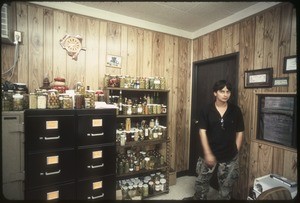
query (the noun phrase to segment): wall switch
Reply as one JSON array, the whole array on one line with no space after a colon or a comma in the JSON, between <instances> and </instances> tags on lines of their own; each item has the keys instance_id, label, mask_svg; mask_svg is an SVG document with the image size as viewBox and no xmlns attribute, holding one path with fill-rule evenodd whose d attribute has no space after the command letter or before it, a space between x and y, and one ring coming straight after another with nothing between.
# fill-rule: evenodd
<instances>
[{"instance_id":1,"label":"wall switch","mask_svg":"<svg viewBox=\"0 0 300 203\"><path fill-rule=\"evenodd\" d=\"M20 44L22 41L22 33L19 31L14 31L14 39L15 43L17 40Z\"/></svg>"}]
</instances>

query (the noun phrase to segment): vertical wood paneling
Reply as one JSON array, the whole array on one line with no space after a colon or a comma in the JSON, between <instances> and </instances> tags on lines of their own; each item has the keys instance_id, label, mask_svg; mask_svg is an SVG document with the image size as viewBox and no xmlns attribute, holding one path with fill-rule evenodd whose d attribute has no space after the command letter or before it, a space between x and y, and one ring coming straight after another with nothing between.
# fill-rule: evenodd
<instances>
[{"instance_id":1,"label":"vertical wood paneling","mask_svg":"<svg viewBox=\"0 0 300 203\"><path fill-rule=\"evenodd\" d=\"M44 53L44 43L43 45L44 40L43 15L43 9L39 7L35 6L32 6L28 8L28 24L29 38L30 40L28 45L29 49L29 54L30 52L28 59L30 65L29 66L29 72L32 74L29 74L29 86L32 87L37 88L41 86L42 86L42 82L44 75L44 62L43 64L44 57L43 59Z\"/></svg>"},{"instance_id":2,"label":"vertical wood paneling","mask_svg":"<svg viewBox=\"0 0 300 203\"><path fill-rule=\"evenodd\" d=\"M89 85L92 90L96 90L100 87L98 85L99 77L99 55L99 45L98 47L99 41L99 37L98 39L99 33L99 23L97 20L93 19L86 19L86 37L85 44L84 42L85 47L89 47L86 50L85 72L86 78L86 85ZM83 53L80 54L84 54L84 51Z\"/></svg>"},{"instance_id":3,"label":"vertical wood paneling","mask_svg":"<svg viewBox=\"0 0 300 203\"><path fill-rule=\"evenodd\" d=\"M127 74L131 76L137 76L137 28L133 27L129 27L131 28L128 28L128 48L127 65Z\"/></svg>"},{"instance_id":4,"label":"vertical wood paneling","mask_svg":"<svg viewBox=\"0 0 300 203\"><path fill-rule=\"evenodd\" d=\"M152 45L153 37L153 32L146 30L144 32L144 36L143 53L143 66L144 70L143 71L143 76L147 77L152 76L152 63L153 43Z\"/></svg>"},{"instance_id":5,"label":"vertical wood paneling","mask_svg":"<svg viewBox=\"0 0 300 203\"><path fill-rule=\"evenodd\" d=\"M152 74L155 76L160 76L163 74L164 66L164 51L163 53L164 47L164 41L163 34L161 33L154 33L153 40L153 47L152 69L153 70Z\"/></svg>"},{"instance_id":6,"label":"vertical wood paneling","mask_svg":"<svg viewBox=\"0 0 300 203\"><path fill-rule=\"evenodd\" d=\"M203 44L202 42L203 47L202 49L203 51L203 59L207 59L210 58L210 54L209 39L209 35L208 34L204 35L202 38L201 36L202 40Z\"/></svg>"},{"instance_id":7,"label":"vertical wood paneling","mask_svg":"<svg viewBox=\"0 0 300 203\"><path fill-rule=\"evenodd\" d=\"M23 40L22 45L19 46L19 60L17 65L18 67L18 82L24 83L28 84L29 79L29 75L28 56L28 17L27 6L23 4L16 4L17 20L17 30L23 31L22 32L23 36L22 42ZM6 60L2 60L0 61L4 61ZM1 56L4 57L4 55Z\"/></svg>"},{"instance_id":8,"label":"vertical wood paneling","mask_svg":"<svg viewBox=\"0 0 300 203\"><path fill-rule=\"evenodd\" d=\"M143 76L144 71L145 67L143 67L143 56L144 54L143 52L144 48L143 50L144 35L144 31L141 29L137 29L137 66L136 75L139 77Z\"/></svg>"},{"instance_id":9,"label":"vertical wood paneling","mask_svg":"<svg viewBox=\"0 0 300 203\"><path fill-rule=\"evenodd\" d=\"M85 86L89 85L89 81L86 80L85 62L86 58L86 52L81 50L78 56L78 57L77 61L73 60L69 55L67 58L67 72L66 85L71 88L73 89L75 84L79 81L83 82ZM69 14L67 17L67 33L71 35L80 35L83 39L83 40L82 44L84 48L86 43L85 41L86 37L85 32L87 28L86 25L86 18L78 16L78 15Z\"/></svg>"},{"instance_id":10,"label":"vertical wood paneling","mask_svg":"<svg viewBox=\"0 0 300 203\"><path fill-rule=\"evenodd\" d=\"M273 150L273 148L271 146L259 144L259 148L258 161L258 170L256 176L257 177L259 177L265 175L269 173L269 171L272 171L272 162L269 160L272 160Z\"/></svg>"},{"instance_id":11,"label":"vertical wood paneling","mask_svg":"<svg viewBox=\"0 0 300 203\"><path fill-rule=\"evenodd\" d=\"M288 179L296 181L297 179L297 172L298 170L297 165L298 167L297 160L297 152L292 152L288 150L287 149L284 153L284 161L282 165L283 165L283 173L282 173L284 177L288 178Z\"/></svg>"},{"instance_id":12,"label":"vertical wood paneling","mask_svg":"<svg viewBox=\"0 0 300 203\"><path fill-rule=\"evenodd\" d=\"M67 76L67 65L66 67L67 61L67 57L69 57L66 52L66 50L64 50L60 44L60 39L62 39L67 33L67 14L63 12L58 11L54 11L53 18L54 18L53 27L53 68L53 77L49 78L51 82L55 77L62 77L68 79Z\"/></svg>"},{"instance_id":13,"label":"vertical wood paneling","mask_svg":"<svg viewBox=\"0 0 300 203\"><path fill-rule=\"evenodd\" d=\"M254 68L258 68L263 67L263 58L264 56L263 49L264 51L263 47L264 43L262 43L264 40L264 15L262 14L259 15L255 17L256 22L255 37L255 45L254 60Z\"/></svg>"},{"instance_id":14,"label":"vertical wood paneling","mask_svg":"<svg viewBox=\"0 0 300 203\"><path fill-rule=\"evenodd\" d=\"M128 70L127 63L127 59L128 47L128 43L127 38L128 40L128 34L127 30L128 30L127 26L122 25L121 30L121 54L122 60L121 75L127 75L127 68Z\"/></svg>"},{"instance_id":15,"label":"vertical wood paneling","mask_svg":"<svg viewBox=\"0 0 300 203\"><path fill-rule=\"evenodd\" d=\"M273 148L272 166L273 173L279 174L283 174L283 164L278 164L280 163L284 163L284 150L276 147Z\"/></svg>"},{"instance_id":16,"label":"vertical wood paneling","mask_svg":"<svg viewBox=\"0 0 300 203\"><path fill-rule=\"evenodd\" d=\"M121 36L121 25L116 23L108 23L107 26L107 54L115 55L119 56L120 54Z\"/></svg>"},{"instance_id":17,"label":"vertical wood paneling","mask_svg":"<svg viewBox=\"0 0 300 203\"><path fill-rule=\"evenodd\" d=\"M106 73L108 73L108 69L110 69L106 67L106 53L107 29L107 22L101 21L99 27L100 25L99 36L99 73L99 87L104 87L103 82L103 78ZM124 64L124 62L122 62L122 67Z\"/></svg>"},{"instance_id":18,"label":"vertical wood paneling","mask_svg":"<svg viewBox=\"0 0 300 203\"><path fill-rule=\"evenodd\" d=\"M233 45L232 43L233 49L232 47L233 51L234 52L238 52L239 50L239 43L240 37L239 39L240 35L239 37L240 26L239 28L240 24L238 23L237 23L233 25L233 34L232 39L233 37L232 41Z\"/></svg>"},{"instance_id":19,"label":"vertical wood paneling","mask_svg":"<svg viewBox=\"0 0 300 203\"><path fill-rule=\"evenodd\" d=\"M44 43L44 77L53 78L53 71L52 73L53 67L53 10L45 9L44 10Z\"/></svg>"}]
</instances>

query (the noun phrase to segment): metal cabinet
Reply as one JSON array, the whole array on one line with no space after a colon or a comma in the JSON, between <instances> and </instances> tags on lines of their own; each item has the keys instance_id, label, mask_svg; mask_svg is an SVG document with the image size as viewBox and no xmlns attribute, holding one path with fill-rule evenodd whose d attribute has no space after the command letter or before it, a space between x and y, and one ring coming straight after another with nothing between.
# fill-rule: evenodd
<instances>
[{"instance_id":1,"label":"metal cabinet","mask_svg":"<svg viewBox=\"0 0 300 203\"><path fill-rule=\"evenodd\" d=\"M115 199L115 184L111 184L110 181L115 179L115 120L116 114L115 109L85 109L77 110L73 109L67 110L47 110L25 110L25 169L26 173L25 180L25 199L36 200L74 200L78 199L82 200L95 199Z\"/></svg>"},{"instance_id":2,"label":"metal cabinet","mask_svg":"<svg viewBox=\"0 0 300 203\"><path fill-rule=\"evenodd\" d=\"M2 186L3 190L2 193L6 199L13 200L24 200L24 111L3 111L2 114L2 176Z\"/></svg>"}]
</instances>

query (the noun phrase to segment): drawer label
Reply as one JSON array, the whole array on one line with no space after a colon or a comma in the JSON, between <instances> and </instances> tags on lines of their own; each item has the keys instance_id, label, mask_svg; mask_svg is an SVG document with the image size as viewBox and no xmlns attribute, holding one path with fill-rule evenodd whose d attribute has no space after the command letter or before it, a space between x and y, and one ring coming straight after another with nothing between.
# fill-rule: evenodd
<instances>
[{"instance_id":1,"label":"drawer label","mask_svg":"<svg viewBox=\"0 0 300 203\"><path fill-rule=\"evenodd\" d=\"M58 121L57 120L55 121L46 121L46 128L47 130L52 129L58 129Z\"/></svg>"},{"instance_id":2,"label":"drawer label","mask_svg":"<svg viewBox=\"0 0 300 203\"><path fill-rule=\"evenodd\" d=\"M93 190L94 190L102 188L102 181L96 181L98 182L93 182Z\"/></svg>"},{"instance_id":3,"label":"drawer label","mask_svg":"<svg viewBox=\"0 0 300 203\"><path fill-rule=\"evenodd\" d=\"M59 191L55 191L51 192L48 192L47 195L47 200L49 200L58 199L59 197Z\"/></svg>"},{"instance_id":4,"label":"drawer label","mask_svg":"<svg viewBox=\"0 0 300 203\"><path fill-rule=\"evenodd\" d=\"M47 165L58 164L59 162L59 156L58 155L56 156L48 156L47 159Z\"/></svg>"},{"instance_id":5,"label":"drawer label","mask_svg":"<svg viewBox=\"0 0 300 203\"><path fill-rule=\"evenodd\" d=\"M102 119L93 119L92 122L92 127L101 127L102 125Z\"/></svg>"},{"instance_id":6,"label":"drawer label","mask_svg":"<svg viewBox=\"0 0 300 203\"><path fill-rule=\"evenodd\" d=\"M92 157L93 159L102 158L102 150L98 150L100 151L93 151L92 153Z\"/></svg>"}]
</instances>

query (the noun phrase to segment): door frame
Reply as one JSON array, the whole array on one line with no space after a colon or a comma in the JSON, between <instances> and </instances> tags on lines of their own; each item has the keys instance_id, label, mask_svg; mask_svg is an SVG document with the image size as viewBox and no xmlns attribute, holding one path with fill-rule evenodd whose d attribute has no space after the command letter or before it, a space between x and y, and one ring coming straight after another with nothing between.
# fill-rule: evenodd
<instances>
[{"instance_id":1,"label":"door frame","mask_svg":"<svg viewBox=\"0 0 300 203\"><path fill-rule=\"evenodd\" d=\"M189 163L188 174L191 175L196 175L195 169L193 163L197 163L197 159L192 163L191 159L191 155L193 155L197 152L195 149L195 144L194 140L192 140L193 136L192 135L196 133L194 127L196 121L195 118L197 117L195 109L197 104L196 105L197 91L197 83L196 81L198 77L198 73L197 68L202 64L212 63L220 61L225 59L234 57L236 61L235 69L237 78L235 84L232 84L235 90L234 98L232 100L233 103L237 104L238 100L238 90L239 76L238 78L239 70L239 52L235 52L235 53L228 54L211 58L193 62L192 71L192 81L191 102L191 107L190 132L190 136L189 143L190 141L189 156Z\"/></svg>"}]
</instances>

